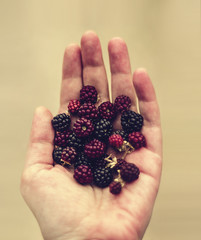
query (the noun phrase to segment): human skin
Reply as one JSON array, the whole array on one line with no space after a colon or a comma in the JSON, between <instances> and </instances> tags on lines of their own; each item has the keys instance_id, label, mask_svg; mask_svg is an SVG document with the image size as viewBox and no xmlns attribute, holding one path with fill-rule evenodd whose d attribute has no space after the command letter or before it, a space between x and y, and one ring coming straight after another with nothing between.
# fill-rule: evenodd
<instances>
[{"instance_id":1,"label":"human skin","mask_svg":"<svg viewBox=\"0 0 201 240\"><path fill-rule=\"evenodd\" d=\"M139 168L141 173L138 180L130 184L126 184L121 193L117 196L110 193L108 188L101 189L90 185L82 186L75 181L73 177L73 173L67 169L59 165L53 165L52 153L53 149L54 130L51 125L51 120L53 117L50 111L44 107L38 107L34 114L28 150L24 168L21 180L21 192L27 204L35 216L39 225L43 236L45 240L134 240L142 239L147 227L149 223L159 186L161 174L162 162L162 139L159 109L153 85L145 69L142 68L138 69L132 74L127 47L125 42L120 38L112 38L108 44L108 50L110 63L111 77L112 102L119 95L123 94L130 97L132 103L131 110L137 111L138 108L144 119L144 124L142 132L146 139L146 147L142 148L131 153L126 156L126 161L136 164ZM106 72L102 56L100 41L96 33L90 31L86 31L81 38L81 46L74 44L69 45L66 49L64 54L59 113L65 112L69 101L72 99L79 99L79 92L83 85L92 85L96 87L100 97L100 103L109 100L108 83ZM115 124L116 129L120 127L119 119Z\"/></svg>"}]
</instances>

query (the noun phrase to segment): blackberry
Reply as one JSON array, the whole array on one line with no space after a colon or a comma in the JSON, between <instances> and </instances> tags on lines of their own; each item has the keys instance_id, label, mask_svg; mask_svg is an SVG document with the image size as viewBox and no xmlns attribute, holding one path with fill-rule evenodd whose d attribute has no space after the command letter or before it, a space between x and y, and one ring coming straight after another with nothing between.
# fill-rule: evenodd
<instances>
[{"instance_id":1,"label":"blackberry","mask_svg":"<svg viewBox=\"0 0 201 240\"><path fill-rule=\"evenodd\" d=\"M109 138L109 142L110 146L114 147L115 148L120 148L123 144L124 139L123 138L121 135L117 134L112 134Z\"/></svg>"},{"instance_id":2,"label":"blackberry","mask_svg":"<svg viewBox=\"0 0 201 240\"><path fill-rule=\"evenodd\" d=\"M54 141L54 145L65 147L67 144L68 139L69 135L73 132L70 130L65 130L67 131L60 132L56 131L55 134Z\"/></svg>"},{"instance_id":3,"label":"blackberry","mask_svg":"<svg viewBox=\"0 0 201 240\"><path fill-rule=\"evenodd\" d=\"M98 116L98 111L95 105L91 103L84 103L80 108L78 112L78 116L80 117L84 117L89 119L92 120L96 120Z\"/></svg>"},{"instance_id":4,"label":"blackberry","mask_svg":"<svg viewBox=\"0 0 201 240\"><path fill-rule=\"evenodd\" d=\"M58 164L61 164L61 156L63 149L63 148L59 146L55 146L53 152L53 154L52 154L54 162Z\"/></svg>"},{"instance_id":5,"label":"blackberry","mask_svg":"<svg viewBox=\"0 0 201 240\"><path fill-rule=\"evenodd\" d=\"M68 147L67 145L67 147L63 149L61 156L61 160L64 164L65 165L71 165L76 159L77 155L76 150L72 147Z\"/></svg>"},{"instance_id":6,"label":"blackberry","mask_svg":"<svg viewBox=\"0 0 201 240\"><path fill-rule=\"evenodd\" d=\"M101 167L102 168L106 168L107 164L108 166L108 161L105 160L105 157L106 159L109 155L108 154L104 154L102 158L100 159L98 159L92 163L95 163L93 164L93 168L94 170Z\"/></svg>"},{"instance_id":7,"label":"blackberry","mask_svg":"<svg viewBox=\"0 0 201 240\"><path fill-rule=\"evenodd\" d=\"M105 119L101 119L95 124L94 131L94 135L97 139L105 141L107 141L113 130L113 126L111 122L109 120Z\"/></svg>"},{"instance_id":8,"label":"blackberry","mask_svg":"<svg viewBox=\"0 0 201 240\"><path fill-rule=\"evenodd\" d=\"M115 118L116 114L116 113L115 109L114 104L109 101L105 101L107 102L103 102L98 108L98 112L101 118L103 118L111 121L112 120Z\"/></svg>"},{"instance_id":9,"label":"blackberry","mask_svg":"<svg viewBox=\"0 0 201 240\"><path fill-rule=\"evenodd\" d=\"M75 99L76 100L71 100L68 105L68 111L73 114L76 114L78 111L81 105L79 100Z\"/></svg>"},{"instance_id":10,"label":"blackberry","mask_svg":"<svg viewBox=\"0 0 201 240\"><path fill-rule=\"evenodd\" d=\"M91 168L92 168L92 164L90 160L86 157L84 153L83 152L79 154L76 161L75 161L74 166L75 170L78 166L82 165L85 165L90 167Z\"/></svg>"},{"instance_id":11,"label":"blackberry","mask_svg":"<svg viewBox=\"0 0 201 240\"><path fill-rule=\"evenodd\" d=\"M105 144L100 141L96 139L94 139L89 142L89 143L85 145L84 150L85 155L90 159L99 159L104 155L106 148Z\"/></svg>"},{"instance_id":12,"label":"blackberry","mask_svg":"<svg viewBox=\"0 0 201 240\"><path fill-rule=\"evenodd\" d=\"M123 112L128 110L130 108L131 104L131 100L128 96L122 95L118 96L115 100L114 104L116 111L117 111L121 113L123 113Z\"/></svg>"},{"instance_id":13,"label":"blackberry","mask_svg":"<svg viewBox=\"0 0 201 240\"><path fill-rule=\"evenodd\" d=\"M94 86L86 85L88 86L84 86L80 91L80 100L81 104L88 102L95 103L97 102L97 91Z\"/></svg>"},{"instance_id":14,"label":"blackberry","mask_svg":"<svg viewBox=\"0 0 201 240\"><path fill-rule=\"evenodd\" d=\"M139 148L147 146L146 145L146 141L144 135L140 132L133 132L129 134L129 142L135 149L139 149Z\"/></svg>"},{"instance_id":15,"label":"blackberry","mask_svg":"<svg viewBox=\"0 0 201 240\"><path fill-rule=\"evenodd\" d=\"M122 136L122 138L126 141L128 141L128 133L127 133L122 129L120 129L115 131L114 130L113 134L117 134Z\"/></svg>"},{"instance_id":16,"label":"blackberry","mask_svg":"<svg viewBox=\"0 0 201 240\"><path fill-rule=\"evenodd\" d=\"M93 180L93 177L92 172L89 166L83 165L81 165L77 167L74 172L74 177L77 181L79 183L84 185L87 184L91 184Z\"/></svg>"},{"instance_id":17,"label":"blackberry","mask_svg":"<svg viewBox=\"0 0 201 240\"><path fill-rule=\"evenodd\" d=\"M119 171L122 167L123 166L128 163L123 159L117 159L117 163L116 166Z\"/></svg>"},{"instance_id":18,"label":"blackberry","mask_svg":"<svg viewBox=\"0 0 201 240\"><path fill-rule=\"evenodd\" d=\"M73 129L76 135L80 138L84 138L88 137L93 133L94 129L94 127L92 123L89 119L85 118L81 118L77 120L74 124L74 125Z\"/></svg>"},{"instance_id":19,"label":"blackberry","mask_svg":"<svg viewBox=\"0 0 201 240\"><path fill-rule=\"evenodd\" d=\"M124 179L124 181L129 183L138 179L140 173L139 169L135 164L131 163L127 163L123 165L120 170L120 174L123 181Z\"/></svg>"},{"instance_id":20,"label":"blackberry","mask_svg":"<svg viewBox=\"0 0 201 240\"><path fill-rule=\"evenodd\" d=\"M93 175L94 179L94 184L99 187L102 188L108 187L113 180L113 174L111 169L109 168L100 168L102 167L98 168L94 171Z\"/></svg>"},{"instance_id":21,"label":"blackberry","mask_svg":"<svg viewBox=\"0 0 201 240\"><path fill-rule=\"evenodd\" d=\"M120 182L118 181L114 181L109 185L109 189L112 194L116 195L120 193L122 189L122 186Z\"/></svg>"},{"instance_id":22,"label":"blackberry","mask_svg":"<svg viewBox=\"0 0 201 240\"><path fill-rule=\"evenodd\" d=\"M64 131L70 126L71 120L70 116L64 113L62 113L57 115L52 119L51 123L52 121L52 125L55 131L63 132Z\"/></svg>"},{"instance_id":23,"label":"blackberry","mask_svg":"<svg viewBox=\"0 0 201 240\"><path fill-rule=\"evenodd\" d=\"M80 138L79 139L73 131L69 136L68 138L68 142L67 145L72 147L76 149L78 151L82 151L84 147L84 143L85 144L83 140Z\"/></svg>"},{"instance_id":24,"label":"blackberry","mask_svg":"<svg viewBox=\"0 0 201 240\"><path fill-rule=\"evenodd\" d=\"M139 114L133 111L129 110L130 111L124 111L122 114L121 119L121 123L123 130L124 130L128 133L135 131L136 132L140 131L143 125L143 119L142 115Z\"/></svg>"}]
</instances>

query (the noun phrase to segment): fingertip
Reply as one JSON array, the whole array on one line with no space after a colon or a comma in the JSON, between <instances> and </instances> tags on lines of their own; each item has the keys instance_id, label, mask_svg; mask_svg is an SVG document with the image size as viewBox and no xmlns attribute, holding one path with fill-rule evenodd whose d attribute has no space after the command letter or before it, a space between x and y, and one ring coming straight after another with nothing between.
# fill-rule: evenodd
<instances>
[{"instance_id":1,"label":"fingertip","mask_svg":"<svg viewBox=\"0 0 201 240\"><path fill-rule=\"evenodd\" d=\"M124 51L126 50L127 52L127 47L126 43L122 38L118 37L115 37L111 39L108 43L108 49L110 53L110 54L120 52L123 50Z\"/></svg>"},{"instance_id":2,"label":"fingertip","mask_svg":"<svg viewBox=\"0 0 201 240\"><path fill-rule=\"evenodd\" d=\"M98 41L99 43L99 39L98 36L95 31L91 30L87 30L86 33L85 31L81 38L81 46L85 44L90 41L94 42Z\"/></svg>"},{"instance_id":3,"label":"fingertip","mask_svg":"<svg viewBox=\"0 0 201 240\"><path fill-rule=\"evenodd\" d=\"M146 101L150 101L155 100L156 96L155 95L155 91L149 76L146 69L144 68L140 68L136 69L133 75L133 83L136 90L137 96L139 100Z\"/></svg>"}]
</instances>

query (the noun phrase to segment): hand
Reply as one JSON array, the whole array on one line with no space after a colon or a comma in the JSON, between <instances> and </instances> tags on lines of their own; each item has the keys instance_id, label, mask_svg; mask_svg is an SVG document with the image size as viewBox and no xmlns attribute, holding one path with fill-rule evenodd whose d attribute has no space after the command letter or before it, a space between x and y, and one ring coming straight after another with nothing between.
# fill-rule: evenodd
<instances>
[{"instance_id":1,"label":"hand","mask_svg":"<svg viewBox=\"0 0 201 240\"><path fill-rule=\"evenodd\" d=\"M119 95L123 94L129 96L132 102L131 109L137 111L137 105L136 96L138 100L140 112L144 118L144 124L142 132L146 139L147 143L146 147L127 155L126 161L135 163L139 168L141 172L140 176L138 180L125 186L120 195L115 196L110 193L108 188L104 189L89 186L81 186L75 181L71 172L59 165L53 166L53 161L52 157L54 133L51 123L52 115L45 107L37 107L33 121L28 152L24 170L21 181L21 189L22 195L38 221L44 239L49 240L65 240L63 239L84 240L100 239L103 240L133 240L142 239L144 233L149 222L159 186L162 162L162 142L159 111L154 89L148 75L144 69L138 69L132 76L127 48L125 42L119 38L113 38L108 45L108 49L110 62L112 98L113 100ZM65 112L70 99L79 99L79 91L83 85L91 85L95 86L100 96L102 102L109 100L108 83L99 40L96 34L90 31L85 33L82 37L81 42L81 49L77 44L72 44L67 47L64 55L63 66L63 77L61 91L60 107L59 112Z\"/></svg>"}]
</instances>

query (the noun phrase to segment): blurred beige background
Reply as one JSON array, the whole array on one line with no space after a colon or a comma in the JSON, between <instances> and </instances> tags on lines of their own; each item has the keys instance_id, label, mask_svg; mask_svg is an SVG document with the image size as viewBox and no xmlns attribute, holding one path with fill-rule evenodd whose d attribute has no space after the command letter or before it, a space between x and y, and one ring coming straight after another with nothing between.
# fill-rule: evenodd
<instances>
[{"instance_id":1,"label":"blurred beige background","mask_svg":"<svg viewBox=\"0 0 201 240\"><path fill-rule=\"evenodd\" d=\"M75 42L79 43L81 35L88 29L95 30L100 37L107 70L109 70L107 50L107 43L113 37L118 36L123 38L127 43L130 54L132 68L146 67L154 83L161 110L161 116L164 140L164 161L161 185L150 224L143 240L178 240L201 239L201 110L201 66L200 37L200 0L113 0L109 1L87 0L64 0L52 1L26 0L12 1L0 0L0 26L1 32L0 43L0 79L1 127L0 136L1 156L0 179L0 239L5 240L42 240L39 228L35 219L20 195L19 190L20 177L23 167L29 133L34 109L39 105L44 105L56 114L59 102L62 58L65 47L70 43Z\"/></svg>"}]
</instances>

